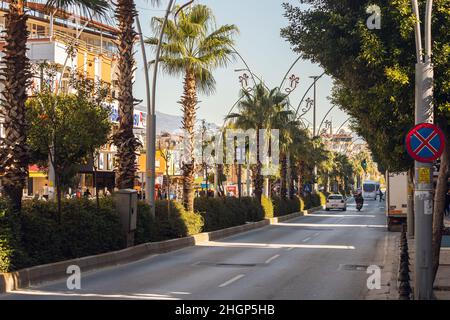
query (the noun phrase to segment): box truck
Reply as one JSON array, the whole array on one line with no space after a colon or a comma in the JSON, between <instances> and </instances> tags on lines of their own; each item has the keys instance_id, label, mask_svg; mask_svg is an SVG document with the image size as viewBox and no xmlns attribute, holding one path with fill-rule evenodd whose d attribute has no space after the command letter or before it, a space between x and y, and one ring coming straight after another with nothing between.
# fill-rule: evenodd
<instances>
[{"instance_id":1,"label":"box truck","mask_svg":"<svg viewBox=\"0 0 450 320\"><path fill-rule=\"evenodd\" d=\"M388 231L401 231L401 225L406 222L408 207L408 172L394 173L386 172L386 212Z\"/></svg>"}]
</instances>

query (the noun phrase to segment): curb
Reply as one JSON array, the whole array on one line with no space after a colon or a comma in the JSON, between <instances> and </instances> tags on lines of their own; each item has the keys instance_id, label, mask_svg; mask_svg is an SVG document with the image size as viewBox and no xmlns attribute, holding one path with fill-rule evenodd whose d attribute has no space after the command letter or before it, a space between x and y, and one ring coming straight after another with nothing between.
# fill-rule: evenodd
<instances>
[{"instance_id":1,"label":"curb","mask_svg":"<svg viewBox=\"0 0 450 320\"><path fill-rule=\"evenodd\" d=\"M69 266L76 265L84 272L133 262L147 257L151 255L165 253L196 245L197 243L224 238L234 235L298 217L317 211L323 208L322 206L299 212L274 218L270 218L255 222L210 232L206 232L187 237L157 242L146 243L116 251L109 252L97 255L89 256L42 265L32 267L8 273L0 273L0 294L5 293L27 287L39 285L44 282L59 280L67 277L66 271Z\"/></svg>"}]
</instances>

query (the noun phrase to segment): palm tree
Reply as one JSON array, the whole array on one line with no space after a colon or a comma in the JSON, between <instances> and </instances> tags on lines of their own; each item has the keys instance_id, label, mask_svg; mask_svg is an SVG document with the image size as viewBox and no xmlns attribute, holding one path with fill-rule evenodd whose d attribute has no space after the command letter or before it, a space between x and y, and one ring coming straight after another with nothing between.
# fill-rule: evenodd
<instances>
[{"instance_id":1,"label":"palm tree","mask_svg":"<svg viewBox=\"0 0 450 320\"><path fill-rule=\"evenodd\" d=\"M182 106L183 116L182 125L188 138L187 145L190 160L183 164L183 203L186 209L193 211L194 190L193 186L194 160L193 156L194 142L194 127L198 102L197 91L207 94L213 93L215 86L215 82L212 72L216 68L226 66L234 54L232 47L234 43L233 36L239 31L235 25L225 25L215 28L215 20L212 11L206 5L195 5L180 12L174 19L168 21L164 31L163 40L161 44L161 55L160 59L164 71L171 75L184 75L183 94L179 102ZM153 27L158 35L163 27L163 18L153 18ZM152 37L145 42L156 47L159 41L157 37Z\"/></svg>"},{"instance_id":2,"label":"palm tree","mask_svg":"<svg viewBox=\"0 0 450 320\"><path fill-rule=\"evenodd\" d=\"M282 199L286 199L288 195L287 184L287 177L288 163L287 154L291 151L298 147L295 142L294 138L299 134L299 128L300 122L294 119L292 111L286 110L276 114L273 125L275 129L279 128L280 132L280 168L280 194Z\"/></svg>"},{"instance_id":3,"label":"palm tree","mask_svg":"<svg viewBox=\"0 0 450 320\"><path fill-rule=\"evenodd\" d=\"M226 119L233 119L235 126L244 130L255 129L257 133L262 130L278 129L274 127L277 119L287 115L285 108L287 101L287 95L280 92L279 88L275 88L269 91L263 83L259 83L249 92L244 90L242 94L244 98L239 102L238 106L239 112L229 114ZM263 184L263 179L261 174L262 164L260 157L260 141L256 138L256 164L253 168L253 180L255 195L259 201L261 200Z\"/></svg>"},{"instance_id":4,"label":"palm tree","mask_svg":"<svg viewBox=\"0 0 450 320\"><path fill-rule=\"evenodd\" d=\"M292 132L292 142L290 150L291 162L295 170L297 178L297 182L298 196L301 196L302 185L305 168L305 164L312 163L313 153L313 147L312 140L309 133L307 129L296 127ZM291 186L295 185L291 179ZM293 175L290 177L293 179Z\"/></svg>"},{"instance_id":5,"label":"palm tree","mask_svg":"<svg viewBox=\"0 0 450 320\"><path fill-rule=\"evenodd\" d=\"M119 189L133 188L136 174L137 166L136 162L137 152L140 144L133 132L133 121L135 100L133 96L133 77L135 62L133 53L134 47L134 42L137 35L133 27L137 12L134 0L118 0L116 4L116 17L118 21L119 35L118 43L119 57L117 65L118 71L118 98L119 126L118 130L113 137L113 142L117 148L116 159L117 157L116 167L116 187Z\"/></svg>"},{"instance_id":6,"label":"palm tree","mask_svg":"<svg viewBox=\"0 0 450 320\"><path fill-rule=\"evenodd\" d=\"M26 45L28 37L27 22L28 17L25 12L26 0L10 0L9 5L9 10L5 16L5 34L4 39L6 43L3 49L4 56L1 60L1 78L3 98L1 102L1 112L4 117L5 137L0 146L0 168L2 168L4 190L13 207L13 212L19 213L21 209L21 202L23 189L28 173L29 155L27 143L27 126L25 118L25 103L27 99L27 90L31 80L30 63L26 53L27 49ZM104 13L109 4L104 0L49 0L46 5L49 8L67 9L77 6L89 13Z\"/></svg>"}]
</instances>

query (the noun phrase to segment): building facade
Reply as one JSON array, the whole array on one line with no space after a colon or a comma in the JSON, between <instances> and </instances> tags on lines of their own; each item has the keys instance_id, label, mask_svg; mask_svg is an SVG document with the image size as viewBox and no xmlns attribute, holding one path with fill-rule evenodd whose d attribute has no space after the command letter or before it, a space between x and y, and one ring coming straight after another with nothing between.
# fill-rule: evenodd
<instances>
[{"instance_id":1,"label":"building facade","mask_svg":"<svg viewBox=\"0 0 450 320\"><path fill-rule=\"evenodd\" d=\"M27 27L30 33L27 44L28 48L27 54L31 61L33 77L28 92L30 96L39 91L44 84L50 87L54 92L67 93L75 93L74 89L70 87L71 74L76 73L96 82L100 81L110 87L112 101L109 106L112 111L111 120L113 124L112 133L117 129L118 111L117 102L114 98L117 93L117 47L118 29L100 22L60 10L49 10L42 3L27 2L26 7L28 18ZM79 185L83 190L90 189L91 194L95 194L94 181L94 170L98 187L112 189L114 185L114 157L116 151L114 145L105 145L98 152L98 156L80 169ZM24 191L26 197L43 193L46 184L52 189L52 182L48 180L48 175L35 165L29 165L29 178ZM135 114L136 135L142 140L145 115L139 112ZM1 2L0 7L0 32L5 29L5 16L10 8L8 2ZM55 74L48 78L41 68L44 62L55 67ZM5 42L0 37L0 60ZM0 135L4 135L4 130L1 124L2 120L0 117Z\"/></svg>"}]
</instances>

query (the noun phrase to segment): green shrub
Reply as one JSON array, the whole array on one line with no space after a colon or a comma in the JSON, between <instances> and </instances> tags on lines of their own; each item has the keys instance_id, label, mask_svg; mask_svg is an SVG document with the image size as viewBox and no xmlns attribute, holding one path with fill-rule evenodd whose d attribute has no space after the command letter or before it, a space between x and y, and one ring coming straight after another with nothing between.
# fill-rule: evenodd
<instances>
[{"instance_id":1,"label":"green shrub","mask_svg":"<svg viewBox=\"0 0 450 320\"><path fill-rule=\"evenodd\" d=\"M327 197L328 195L322 192L318 192L319 198L320 198L319 205L320 206L326 205L326 204Z\"/></svg>"},{"instance_id":2,"label":"green shrub","mask_svg":"<svg viewBox=\"0 0 450 320\"><path fill-rule=\"evenodd\" d=\"M11 245L12 239L12 234L9 221L8 222L7 213L8 206L6 200L0 198L0 272L6 272L10 271L12 266L13 252L12 243Z\"/></svg>"},{"instance_id":3,"label":"green shrub","mask_svg":"<svg viewBox=\"0 0 450 320\"><path fill-rule=\"evenodd\" d=\"M302 197L304 204L304 209L307 210L312 208L313 207L312 198L312 194L305 194L307 195Z\"/></svg>"},{"instance_id":4,"label":"green shrub","mask_svg":"<svg viewBox=\"0 0 450 320\"><path fill-rule=\"evenodd\" d=\"M244 224L246 220L246 215L240 206L238 198L215 198L201 197L194 200L194 210L200 214L201 214L205 221L204 230L206 232L212 231Z\"/></svg>"},{"instance_id":5,"label":"green shrub","mask_svg":"<svg viewBox=\"0 0 450 320\"><path fill-rule=\"evenodd\" d=\"M259 221L263 219L264 219L264 213L263 209L261 205L257 199L253 197L242 197L240 201L241 201L241 205L246 215L246 221L253 222Z\"/></svg>"},{"instance_id":6,"label":"green shrub","mask_svg":"<svg viewBox=\"0 0 450 320\"><path fill-rule=\"evenodd\" d=\"M272 201L274 209L274 217L286 215L293 213L300 212L304 210L304 203L302 199L301 199L297 196L295 196L291 199L288 198L284 200L282 200L282 198L278 196L272 196Z\"/></svg>"},{"instance_id":7,"label":"green shrub","mask_svg":"<svg viewBox=\"0 0 450 320\"><path fill-rule=\"evenodd\" d=\"M303 200L299 197L295 195L294 195L292 199L288 199L288 212L291 213L302 212L304 209L304 204Z\"/></svg>"},{"instance_id":8,"label":"green shrub","mask_svg":"<svg viewBox=\"0 0 450 320\"><path fill-rule=\"evenodd\" d=\"M138 244L148 242L161 241L171 239L184 237L199 233L202 231L203 224L203 219L199 214L186 211L181 203L170 201L170 213L167 200L157 200L155 203L155 218L152 217L150 213L150 207L143 202L138 202L137 229L135 235L135 243Z\"/></svg>"},{"instance_id":9,"label":"green shrub","mask_svg":"<svg viewBox=\"0 0 450 320\"><path fill-rule=\"evenodd\" d=\"M120 249L124 247L125 243L121 230L120 219L115 211L112 199L101 199L98 209L95 202L84 199L77 199L63 200L61 204L62 208L61 223L57 222L54 218L57 212L56 202L24 201L21 217L22 245L29 258L28 265L37 265L102 253Z\"/></svg>"},{"instance_id":10,"label":"green shrub","mask_svg":"<svg viewBox=\"0 0 450 320\"><path fill-rule=\"evenodd\" d=\"M273 214L275 217L284 215L288 214L288 210L287 201L278 196L272 196L271 198L273 206Z\"/></svg>"},{"instance_id":11,"label":"green shrub","mask_svg":"<svg viewBox=\"0 0 450 320\"><path fill-rule=\"evenodd\" d=\"M261 203L263 210L264 214L264 218L273 218L274 216L274 207L272 202L271 199L265 196L262 196L261 199Z\"/></svg>"}]
</instances>

